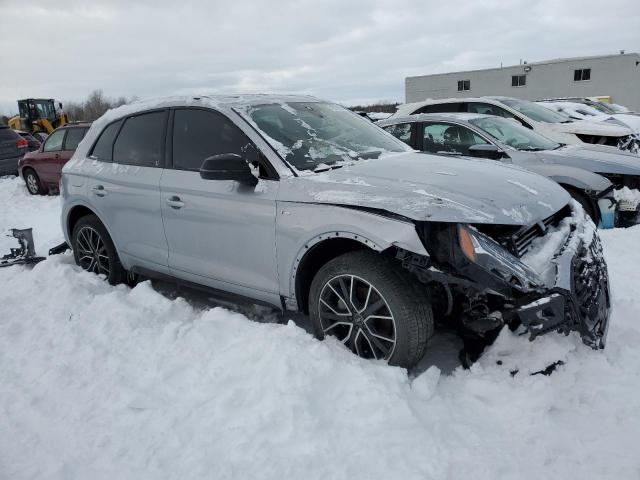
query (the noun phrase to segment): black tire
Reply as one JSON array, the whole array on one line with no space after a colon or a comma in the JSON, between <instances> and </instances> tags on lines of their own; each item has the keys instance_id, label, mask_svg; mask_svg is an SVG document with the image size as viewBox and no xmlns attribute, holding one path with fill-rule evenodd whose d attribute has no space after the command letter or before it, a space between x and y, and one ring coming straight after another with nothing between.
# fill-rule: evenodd
<instances>
[{"instance_id":1,"label":"black tire","mask_svg":"<svg viewBox=\"0 0 640 480\"><path fill-rule=\"evenodd\" d=\"M42 184L36 172L31 168L25 168L23 171L23 175L26 186L29 193L33 195L45 195L45 190L42 186Z\"/></svg>"},{"instance_id":2,"label":"black tire","mask_svg":"<svg viewBox=\"0 0 640 480\"><path fill-rule=\"evenodd\" d=\"M74 227L72 235L72 247L76 264L85 270L98 274L104 274L109 283L113 285L125 282L127 278L126 272L122 266L114 245L105 227L95 215L88 215L79 219Z\"/></svg>"},{"instance_id":3,"label":"black tire","mask_svg":"<svg viewBox=\"0 0 640 480\"><path fill-rule=\"evenodd\" d=\"M389 364L408 368L415 366L425 354L428 339L433 335L434 323L429 297L425 286L421 284L392 260L368 250L347 253L335 258L319 269L311 284L309 298L309 314L316 336L322 340L326 334L335 336L356 354L366 358L385 359ZM354 282L346 289L349 305L336 293L337 286L344 287L349 281ZM380 298L385 303L380 309L366 314L371 308L380 303ZM363 306L359 312L357 306ZM394 342L389 341L393 335ZM348 311L355 314L342 313Z\"/></svg>"},{"instance_id":4,"label":"black tire","mask_svg":"<svg viewBox=\"0 0 640 480\"><path fill-rule=\"evenodd\" d=\"M587 195L574 188L569 188L565 187L565 188L572 198L578 202L583 208L586 214L590 216L594 223L597 225L599 221L599 217L597 215L592 202Z\"/></svg>"}]
</instances>

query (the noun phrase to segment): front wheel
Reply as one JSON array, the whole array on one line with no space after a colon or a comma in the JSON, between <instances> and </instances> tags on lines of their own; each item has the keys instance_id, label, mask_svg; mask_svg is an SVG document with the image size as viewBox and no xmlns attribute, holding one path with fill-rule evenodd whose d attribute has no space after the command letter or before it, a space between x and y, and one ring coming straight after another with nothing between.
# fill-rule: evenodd
<instances>
[{"instance_id":1,"label":"front wheel","mask_svg":"<svg viewBox=\"0 0 640 480\"><path fill-rule=\"evenodd\" d=\"M309 313L317 337L321 339L328 335L334 336L354 353L364 358L385 360L392 365L411 368L424 356L428 339L433 335L433 317L425 285L420 284L392 260L370 251L356 251L342 255L330 261L321 268L313 279L310 290Z\"/></svg>"},{"instance_id":2,"label":"front wheel","mask_svg":"<svg viewBox=\"0 0 640 480\"><path fill-rule=\"evenodd\" d=\"M79 219L73 230L72 239L72 247L76 264L88 272L104 275L111 285L115 285L126 281L126 273L121 264L115 247L105 227L95 215L88 215Z\"/></svg>"}]
</instances>

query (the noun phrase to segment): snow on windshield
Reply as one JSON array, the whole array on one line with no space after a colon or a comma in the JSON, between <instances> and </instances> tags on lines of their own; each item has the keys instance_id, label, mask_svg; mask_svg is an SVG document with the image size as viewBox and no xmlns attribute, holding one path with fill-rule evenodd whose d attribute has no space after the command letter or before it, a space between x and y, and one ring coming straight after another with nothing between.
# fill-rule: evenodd
<instances>
[{"instance_id":1,"label":"snow on windshield","mask_svg":"<svg viewBox=\"0 0 640 480\"><path fill-rule=\"evenodd\" d=\"M265 138L283 159L299 171L314 171L323 170L358 160L376 158L386 153L410 151L410 148L368 121L338 105L320 102L291 102L258 105L244 107L237 109Z\"/></svg>"},{"instance_id":2,"label":"snow on windshield","mask_svg":"<svg viewBox=\"0 0 640 480\"><path fill-rule=\"evenodd\" d=\"M545 123L562 123L570 120L568 116L551 110L550 109L529 101L510 98L501 98L499 101L523 114L533 120Z\"/></svg>"}]
</instances>

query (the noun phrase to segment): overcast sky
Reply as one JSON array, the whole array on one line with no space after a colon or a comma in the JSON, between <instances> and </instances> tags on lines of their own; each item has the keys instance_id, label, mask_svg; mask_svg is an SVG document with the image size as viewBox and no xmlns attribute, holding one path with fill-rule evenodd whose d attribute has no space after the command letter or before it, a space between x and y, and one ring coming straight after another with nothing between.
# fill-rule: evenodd
<instances>
[{"instance_id":1,"label":"overcast sky","mask_svg":"<svg viewBox=\"0 0 640 480\"><path fill-rule=\"evenodd\" d=\"M560 57L640 51L640 0L520 0L506 1L348 0L194 1L182 0L116 1L97 0L85 1L61 0L50 1L0 0L0 112L16 111L15 100L26 97L44 97L62 100L83 100L89 92L100 87L108 97L150 97L186 93L296 92L349 103L404 99L405 76L516 64L522 59L534 61Z\"/></svg>"}]
</instances>

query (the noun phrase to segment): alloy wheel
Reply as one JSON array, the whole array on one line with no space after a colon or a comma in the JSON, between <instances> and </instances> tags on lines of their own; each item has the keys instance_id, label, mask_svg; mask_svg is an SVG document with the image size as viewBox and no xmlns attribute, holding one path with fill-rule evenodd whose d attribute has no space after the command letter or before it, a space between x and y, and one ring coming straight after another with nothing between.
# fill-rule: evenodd
<instances>
[{"instance_id":1,"label":"alloy wheel","mask_svg":"<svg viewBox=\"0 0 640 480\"><path fill-rule=\"evenodd\" d=\"M334 336L360 357L388 360L394 353L396 342L396 327L394 317L386 300L382 295L371 283L355 275L340 275L330 279L323 287L319 299L318 311L321 325L324 334Z\"/></svg>"},{"instance_id":2,"label":"alloy wheel","mask_svg":"<svg viewBox=\"0 0 640 480\"><path fill-rule=\"evenodd\" d=\"M29 172L26 177L26 181L27 187L32 194L34 194L38 193L39 187L38 181L33 172Z\"/></svg>"},{"instance_id":3,"label":"alloy wheel","mask_svg":"<svg viewBox=\"0 0 640 480\"><path fill-rule=\"evenodd\" d=\"M110 263L105 244L99 233L93 227L85 226L78 231L76 238L76 246L78 250L78 263L84 270L98 274L103 274L109 276L110 270Z\"/></svg>"}]
</instances>

